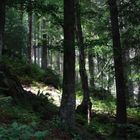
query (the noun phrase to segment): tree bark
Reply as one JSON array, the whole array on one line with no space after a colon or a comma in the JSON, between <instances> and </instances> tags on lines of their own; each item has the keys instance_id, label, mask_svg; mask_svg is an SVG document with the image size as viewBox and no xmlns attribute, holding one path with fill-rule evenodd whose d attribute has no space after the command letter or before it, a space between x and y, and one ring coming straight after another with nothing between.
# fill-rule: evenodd
<instances>
[{"instance_id":1,"label":"tree bark","mask_svg":"<svg viewBox=\"0 0 140 140\"><path fill-rule=\"evenodd\" d=\"M6 5L5 0L1 0L0 3L0 57L2 54L2 50L4 46L4 35L5 21L5 11Z\"/></svg>"},{"instance_id":2,"label":"tree bark","mask_svg":"<svg viewBox=\"0 0 140 140\"><path fill-rule=\"evenodd\" d=\"M60 67L60 52L58 50L56 58L56 62L58 74L61 74Z\"/></svg>"},{"instance_id":3,"label":"tree bark","mask_svg":"<svg viewBox=\"0 0 140 140\"><path fill-rule=\"evenodd\" d=\"M137 57L137 66L136 73L140 73L140 68L139 64L140 56L140 48L137 48L135 51L135 57ZM140 80L138 80L137 83L138 93L137 98L137 102L140 108Z\"/></svg>"},{"instance_id":4,"label":"tree bark","mask_svg":"<svg viewBox=\"0 0 140 140\"><path fill-rule=\"evenodd\" d=\"M28 25L29 29L28 42L28 61L30 65L32 62L32 50L31 52L32 46L32 1L31 0L29 1L28 14Z\"/></svg>"},{"instance_id":5,"label":"tree bark","mask_svg":"<svg viewBox=\"0 0 140 140\"><path fill-rule=\"evenodd\" d=\"M131 75L131 68L129 64L130 61L128 60L130 60L129 55L129 50L128 46L129 48L128 44L129 45L127 41L126 40L124 46L125 44L125 46L123 50L123 56L122 54L123 58L124 72L126 87L125 86L126 96L126 102L127 106L131 106L132 105L133 106L135 104L134 99L133 87L133 83L131 79L129 79L129 75Z\"/></svg>"},{"instance_id":6,"label":"tree bark","mask_svg":"<svg viewBox=\"0 0 140 140\"><path fill-rule=\"evenodd\" d=\"M47 35L43 35L42 49L42 69L46 70L47 68L47 40L45 39L47 39L46 36Z\"/></svg>"},{"instance_id":7,"label":"tree bark","mask_svg":"<svg viewBox=\"0 0 140 140\"><path fill-rule=\"evenodd\" d=\"M36 45L33 46L34 52L34 63L37 64L36 60L37 56L36 55L36 49L37 51L36 47L37 49Z\"/></svg>"},{"instance_id":8,"label":"tree bark","mask_svg":"<svg viewBox=\"0 0 140 140\"><path fill-rule=\"evenodd\" d=\"M75 95L75 50L74 39L75 41L74 33L75 15L74 0L64 0L64 63L63 68L64 66L63 77L63 91L61 103L60 112L60 116L62 123L66 125L67 129L73 129L75 125L75 108L76 104Z\"/></svg>"},{"instance_id":9,"label":"tree bark","mask_svg":"<svg viewBox=\"0 0 140 140\"><path fill-rule=\"evenodd\" d=\"M75 24L76 28L76 34L79 50L79 59L80 75L82 84L83 94L83 99L81 105L80 104L77 108L77 111L83 113L87 116L88 121L90 121L91 115L91 104L90 100L89 91L88 79L85 66L85 52L84 43L82 29L81 24L80 9L80 5L79 0L76 0L76 26Z\"/></svg>"},{"instance_id":10,"label":"tree bark","mask_svg":"<svg viewBox=\"0 0 140 140\"><path fill-rule=\"evenodd\" d=\"M109 0L108 3L109 1L110 14L112 30L113 45L114 63L115 70L116 86L117 102L116 119L117 123L120 124L126 124L127 120L126 105L125 85L124 74L123 68L122 55L122 50L120 40L120 35L118 21L118 10L116 2L116 0ZM127 136L125 134L125 129L118 129L119 134L123 136L123 137Z\"/></svg>"},{"instance_id":11,"label":"tree bark","mask_svg":"<svg viewBox=\"0 0 140 140\"><path fill-rule=\"evenodd\" d=\"M140 82L138 82L138 103L140 107Z\"/></svg>"},{"instance_id":12,"label":"tree bark","mask_svg":"<svg viewBox=\"0 0 140 140\"><path fill-rule=\"evenodd\" d=\"M89 50L88 51L88 61L89 67L90 81L90 86L93 88L95 88L95 84L94 81L95 83L94 78L94 65L93 54L94 53Z\"/></svg>"},{"instance_id":13,"label":"tree bark","mask_svg":"<svg viewBox=\"0 0 140 140\"><path fill-rule=\"evenodd\" d=\"M21 22L23 22L23 18L24 10L24 4L22 0L20 3L20 18Z\"/></svg>"}]
</instances>

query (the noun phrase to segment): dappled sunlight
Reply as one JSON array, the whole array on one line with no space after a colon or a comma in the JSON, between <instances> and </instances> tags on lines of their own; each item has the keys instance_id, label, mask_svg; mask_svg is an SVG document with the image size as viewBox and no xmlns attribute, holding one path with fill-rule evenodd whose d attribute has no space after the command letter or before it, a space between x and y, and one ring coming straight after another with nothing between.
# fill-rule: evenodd
<instances>
[{"instance_id":1,"label":"dappled sunlight","mask_svg":"<svg viewBox=\"0 0 140 140\"><path fill-rule=\"evenodd\" d=\"M51 86L48 86L42 83L36 82L35 83L30 85L31 86L27 85L23 85L24 90L32 92L32 93L37 95L38 94L42 94L47 96L49 100L50 99L55 105L60 106L61 99L61 95L62 95L61 91L60 91L57 89Z\"/></svg>"},{"instance_id":2,"label":"dappled sunlight","mask_svg":"<svg viewBox=\"0 0 140 140\"><path fill-rule=\"evenodd\" d=\"M0 140L125 140L140 140L140 46L140 33L139 18L140 0L122 0L120 1L114 0L52 0L0 0Z\"/></svg>"}]
</instances>

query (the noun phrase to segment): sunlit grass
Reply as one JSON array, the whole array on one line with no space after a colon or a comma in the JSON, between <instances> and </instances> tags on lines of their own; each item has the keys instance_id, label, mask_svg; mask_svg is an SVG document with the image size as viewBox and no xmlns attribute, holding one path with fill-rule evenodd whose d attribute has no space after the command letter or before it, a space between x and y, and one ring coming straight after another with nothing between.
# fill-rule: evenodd
<instances>
[{"instance_id":1,"label":"sunlit grass","mask_svg":"<svg viewBox=\"0 0 140 140\"><path fill-rule=\"evenodd\" d=\"M140 120L140 109L134 108L128 108L127 111L128 117L138 119Z\"/></svg>"},{"instance_id":2,"label":"sunlit grass","mask_svg":"<svg viewBox=\"0 0 140 140\"><path fill-rule=\"evenodd\" d=\"M99 113L109 114L114 115L115 113L116 106L114 101L108 101L110 100L105 101L101 100L93 100L92 98L92 106L93 104L92 108L94 112Z\"/></svg>"}]
</instances>

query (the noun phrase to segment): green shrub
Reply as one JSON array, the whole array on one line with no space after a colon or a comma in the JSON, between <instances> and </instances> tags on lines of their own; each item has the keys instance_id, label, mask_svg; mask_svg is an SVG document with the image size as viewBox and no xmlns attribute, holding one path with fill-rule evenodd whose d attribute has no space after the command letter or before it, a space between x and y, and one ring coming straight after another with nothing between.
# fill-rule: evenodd
<instances>
[{"instance_id":1,"label":"green shrub","mask_svg":"<svg viewBox=\"0 0 140 140\"><path fill-rule=\"evenodd\" d=\"M47 127L52 128L50 129L58 128L62 128L62 124L60 118L58 116L54 116L56 117L52 117L54 118L52 119L47 123Z\"/></svg>"},{"instance_id":2,"label":"green shrub","mask_svg":"<svg viewBox=\"0 0 140 140\"><path fill-rule=\"evenodd\" d=\"M90 125L87 126L88 131L92 133L96 133L104 135L108 135L112 133L113 128L113 124L109 123L103 123L98 120L98 118L96 119L95 117L93 121L92 119L92 123L91 121Z\"/></svg>"},{"instance_id":3,"label":"green shrub","mask_svg":"<svg viewBox=\"0 0 140 140\"><path fill-rule=\"evenodd\" d=\"M140 112L139 108L127 108L127 111L128 117L138 119L139 121L140 116Z\"/></svg>"},{"instance_id":4,"label":"green shrub","mask_svg":"<svg viewBox=\"0 0 140 140\"><path fill-rule=\"evenodd\" d=\"M79 124L83 125L87 124L87 120L81 115L80 114L76 114L76 122Z\"/></svg>"},{"instance_id":5,"label":"green shrub","mask_svg":"<svg viewBox=\"0 0 140 140\"><path fill-rule=\"evenodd\" d=\"M4 105L0 105L0 111L1 113L0 118L1 122L2 120L6 121L5 120L9 121L10 119L10 122L14 120L15 120L21 123L26 123L28 124L32 122L40 122L40 115L34 112L32 108L28 106L26 106L10 104L5 103Z\"/></svg>"},{"instance_id":6,"label":"green shrub","mask_svg":"<svg viewBox=\"0 0 140 140\"><path fill-rule=\"evenodd\" d=\"M92 100L93 104L93 106L92 106L94 111L98 113L103 113L107 114L114 115L115 113L116 106L115 101L109 100L104 100L106 101L100 100Z\"/></svg>"},{"instance_id":7,"label":"green shrub","mask_svg":"<svg viewBox=\"0 0 140 140\"><path fill-rule=\"evenodd\" d=\"M57 88L61 87L61 83L59 73L58 75L56 71L49 68L48 68L45 73L44 83L50 85L55 86L53 87Z\"/></svg>"},{"instance_id":8,"label":"green shrub","mask_svg":"<svg viewBox=\"0 0 140 140\"><path fill-rule=\"evenodd\" d=\"M91 96L94 98L101 100L112 100L113 98L112 93L111 95L110 91L107 90L101 87L99 88L95 88L97 89L90 88Z\"/></svg>"},{"instance_id":9,"label":"green shrub","mask_svg":"<svg viewBox=\"0 0 140 140\"><path fill-rule=\"evenodd\" d=\"M47 130L42 131L38 130L37 131L37 127L35 123L33 123L29 125L20 124L16 122L12 123L9 127L6 127L0 126L0 139L3 140L20 140L18 139L25 140L29 140L34 139L41 140L45 140L45 137L48 135L49 131Z\"/></svg>"},{"instance_id":10,"label":"green shrub","mask_svg":"<svg viewBox=\"0 0 140 140\"><path fill-rule=\"evenodd\" d=\"M44 82L46 84L54 86L56 88L57 88L61 87L61 83L60 76L56 71L49 68L45 71L38 66L39 65L33 64L29 65L26 60L22 59L14 59L10 58L7 56L3 56L1 60L0 61L0 62L8 65L10 70L12 74L14 74L24 83L32 83L34 81Z\"/></svg>"},{"instance_id":11,"label":"green shrub","mask_svg":"<svg viewBox=\"0 0 140 140\"><path fill-rule=\"evenodd\" d=\"M134 138L138 138L136 139L140 138L140 127L136 125L130 124L127 125L128 132L130 139Z\"/></svg>"}]
</instances>

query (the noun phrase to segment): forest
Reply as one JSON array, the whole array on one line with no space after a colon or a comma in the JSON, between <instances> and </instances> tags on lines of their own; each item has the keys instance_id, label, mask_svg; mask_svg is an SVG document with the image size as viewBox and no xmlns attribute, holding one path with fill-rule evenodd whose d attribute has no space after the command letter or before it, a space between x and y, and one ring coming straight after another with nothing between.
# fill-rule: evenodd
<instances>
[{"instance_id":1,"label":"forest","mask_svg":"<svg viewBox=\"0 0 140 140\"><path fill-rule=\"evenodd\" d=\"M0 0L0 140L140 140L140 0Z\"/></svg>"}]
</instances>

